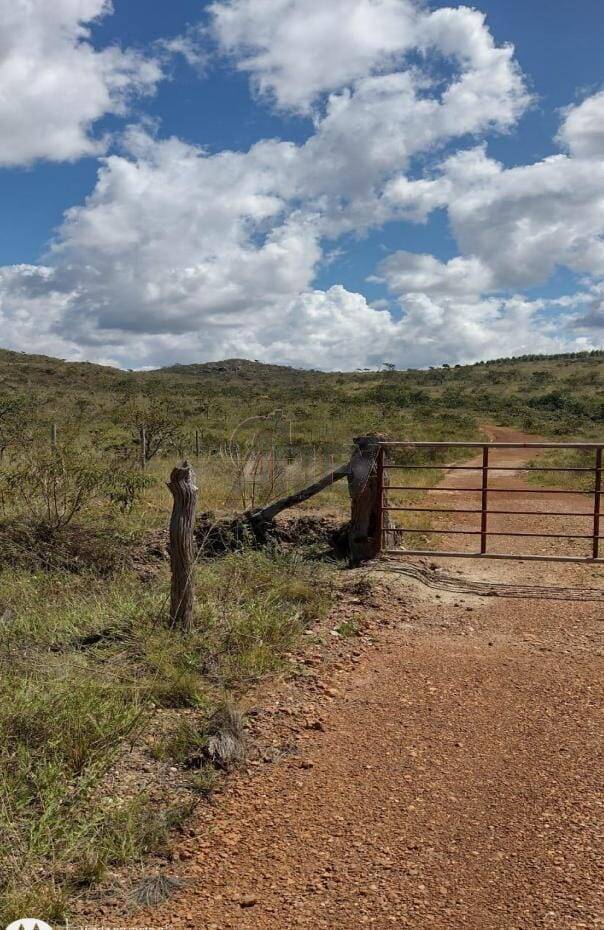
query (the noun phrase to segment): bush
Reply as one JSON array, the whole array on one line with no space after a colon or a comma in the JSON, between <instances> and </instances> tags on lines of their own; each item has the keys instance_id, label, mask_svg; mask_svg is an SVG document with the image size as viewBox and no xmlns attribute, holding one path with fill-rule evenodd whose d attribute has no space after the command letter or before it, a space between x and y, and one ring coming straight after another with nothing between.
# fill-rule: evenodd
<instances>
[{"instance_id":1,"label":"bush","mask_svg":"<svg viewBox=\"0 0 604 930\"><path fill-rule=\"evenodd\" d=\"M34 523L52 532L66 526L98 496L107 490L112 472L107 464L102 463L94 456L75 450L56 449L46 450L33 450L27 460L13 465L2 473L3 490L12 496Z\"/></svg>"}]
</instances>

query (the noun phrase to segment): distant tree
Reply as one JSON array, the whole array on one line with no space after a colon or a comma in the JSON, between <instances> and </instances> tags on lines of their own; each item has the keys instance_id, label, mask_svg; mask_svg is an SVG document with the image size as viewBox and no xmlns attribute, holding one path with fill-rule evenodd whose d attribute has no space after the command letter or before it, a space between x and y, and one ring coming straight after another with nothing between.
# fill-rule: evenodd
<instances>
[{"instance_id":1,"label":"distant tree","mask_svg":"<svg viewBox=\"0 0 604 930\"><path fill-rule=\"evenodd\" d=\"M144 395L138 395L127 401L120 416L121 422L131 431L136 442L142 444L143 434L145 438L145 460L149 461L162 452L179 448L183 424L181 416L171 407L155 399L151 399Z\"/></svg>"},{"instance_id":2,"label":"distant tree","mask_svg":"<svg viewBox=\"0 0 604 930\"><path fill-rule=\"evenodd\" d=\"M383 369L389 372L394 372L396 369L396 364L391 362L383 362Z\"/></svg>"}]
</instances>

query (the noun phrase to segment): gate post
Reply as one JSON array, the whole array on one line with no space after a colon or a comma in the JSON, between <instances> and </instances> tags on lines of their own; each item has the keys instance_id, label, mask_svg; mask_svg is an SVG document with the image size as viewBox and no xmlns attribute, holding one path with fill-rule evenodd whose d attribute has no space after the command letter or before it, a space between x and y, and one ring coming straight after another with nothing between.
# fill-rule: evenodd
<instances>
[{"instance_id":1,"label":"gate post","mask_svg":"<svg viewBox=\"0 0 604 930\"><path fill-rule=\"evenodd\" d=\"M602 469L602 447L598 447L596 451L595 469L594 500L594 519L593 526L592 557L595 559L599 558L600 536L601 510Z\"/></svg>"},{"instance_id":2,"label":"gate post","mask_svg":"<svg viewBox=\"0 0 604 930\"><path fill-rule=\"evenodd\" d=\"M481 511L481 543L480 552L483 556L487 552L488 536L488 501L489 479L489 446L485 445L483 449L482 482Z\"/></svg>"},{"instance_id":3,"label":"gate post","mask_svg":"<svg viewBox=\"0 0 604 930\"><path fill-rule=\"evenodd\" d=\"M386 474L384 470L385 454L381 436L366 436L354 438L355 448L350 461L350 470L348 480L351 503L351 517L348 533L349 560L352 567L378 557L383 547L384 531L388 524L387 515L384 511L385 501Z\"/></svg>"}]
</instances>

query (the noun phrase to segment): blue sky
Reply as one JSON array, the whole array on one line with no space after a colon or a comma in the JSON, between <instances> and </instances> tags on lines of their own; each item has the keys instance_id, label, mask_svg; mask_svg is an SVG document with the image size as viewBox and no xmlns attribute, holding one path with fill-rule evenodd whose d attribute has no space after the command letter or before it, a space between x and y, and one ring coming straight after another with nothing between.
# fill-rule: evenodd
<instances>
[{"instance_id":1,"label":"blue sky","mask_svg":"<svg viewBox=\"0 0 604 930\"><path fill-rule=\"evenodd\" d=\"M0 72L8 104L0 109L0 239L0 345L134 367L243 354L276 362L336 368L379 365L385 353L401 366L472 360L492 355L600 346L604 265L604 76L601 59L604 7L600 0L535 2L483 0L474 8L407 0L345 0L333 0L333 17L319 0L114 1L112 12L99 0L35 0L31 17L21 20L7 0L0 0L8 18L9 52ZM15 76L25 67L55 83L52 98L22 88ZM356 18L361 26L342 30L342 21Z\"/></svg>"}]
</instances>

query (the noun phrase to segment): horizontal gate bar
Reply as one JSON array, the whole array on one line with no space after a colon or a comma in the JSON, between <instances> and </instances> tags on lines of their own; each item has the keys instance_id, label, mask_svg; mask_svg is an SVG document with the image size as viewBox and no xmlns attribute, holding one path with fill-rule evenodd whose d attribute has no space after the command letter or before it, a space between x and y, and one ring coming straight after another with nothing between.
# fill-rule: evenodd
<instances>
[{"instance_id":1,"label":"horizontal gate bar","mask_svg":"<svg viewBox=\"0 0 604 930\"><path fill-rule=\"evenodd\" d=\"M516 537L551 538L576 539L594 539L593 534L568 534L550 533L512 532L494 531L488 530L486 535L490 537L493 536ZM391 527L383 531L386 533L408 533L428 535L434 534L445 535L473 535L478 536L482 535L481 530L424 529L412 528ZM604 538L601 536L597 538Z\"/></svg>"},{"instance_id":2,"label":"horizontal gate bar","mask_svg":"<svg viewBox=\"0 0 604 930\"><path fill-rule=\"evenodd\" d=\"M489 493L503 493L540 494L587 494L593 496L595 493L600 494L604 494L604 490L594 492L593 490L543 489L527 489L495 488L489 487ZM387 490L409 490L429 492L438 491L453 493L460 492L482 492L483 488L450 488L435 486L426 487L418 486L394 486L390 485Z\"/></svg>"},{"instance_id":3,"label":"horizontal gate bar","mask_svg":"<svg viewBox=\"0 0 604 930\"><path fill-rule=\"evenodd\" d=\"M594 472L596 467L555 467L507 466L491 465L486 468L487 471L517 471L540 472ZM436 463L433 465L384 465L383 469L396 470L458 470L483 471L483 465L464 466L462 465L449 465L445 463Z\"/></svg>"},{"instance_id":4,"label":"horizontal gate bar","mask_svg":"<svg viewBox=\"0 0 604 930\"><path fill-rule=\"evenodd\" d=\"M446 552L434 550L389 549L381 551L383 555L404 556L424 556L448 558L500 559L504 560L525 561L581 563L604 563L604 558L561 556L545 556L522 554L514 555L491 553Z\"/></svg>"},{"instance_id":5,"label":"horizontal gate bar","mask_svg":"<svg viewBox=\"0 0 604 930\"><path fill-rule=\"evenodd\" d=\"M449 448L453 447L460 448L498 448L521 449L525 448L546 449L591 449L596 450L600 448L604 449L604 443L554 443L540 442L534 443L530 442L524 443L492 442L471 442L453 441L449 442L437 441L433 442L427 441L383 441L379 442L383 447L394 446L417 448Z\"/></svg>"},{"instance_id":6,"label":"horizontal gate bar","mask_svg":"<svg viewBox=\"0 0 604 930\"><path fill-rule=\"evenodd\" d=\"M500 510L486 510L487 515L495 515L499 514L504 515L555 516L560 516L579 517L593 519L593 513L591 510L587 512L568 512L552 511L548 512L536 511ZM389 506L381 508L385 511L429 512L432 513L467 513L478 514L483 512L480 508L464 509L442 508L410 507L404 507Z\"/></svg>"}]
</instances>

